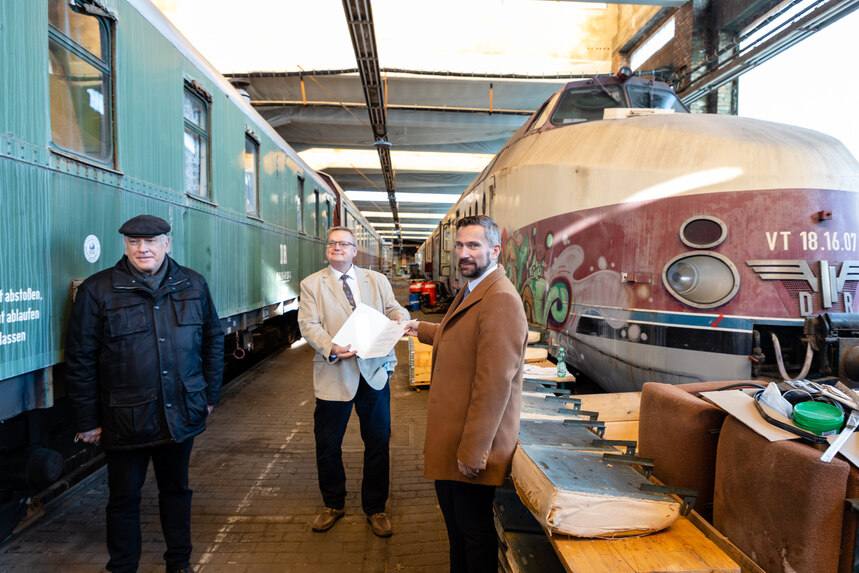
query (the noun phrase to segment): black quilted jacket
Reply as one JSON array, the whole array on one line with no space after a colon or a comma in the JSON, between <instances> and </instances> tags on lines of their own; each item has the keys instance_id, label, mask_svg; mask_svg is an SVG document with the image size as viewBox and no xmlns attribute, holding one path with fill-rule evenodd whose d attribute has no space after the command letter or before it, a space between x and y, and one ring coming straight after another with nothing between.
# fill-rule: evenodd
<instances>
[{"instance_id":1,"label":"black quilted jacket","mask_svg":"<svg viewBox=\"0 0 859 573\"><path fill-rule=\"evenodd\" d=\"M204 431L208 405L219 402L223 368L223 333L205 278L167 257L168 269L160 288L154 293L139 283L128 271L129 261L124 257L112 268L94 274L80 285L71 312L66 338L67 388L78 430L82 432L102 427L101 442L106 449L125 449L186 440Z\"/></svg>"}]
</instances>

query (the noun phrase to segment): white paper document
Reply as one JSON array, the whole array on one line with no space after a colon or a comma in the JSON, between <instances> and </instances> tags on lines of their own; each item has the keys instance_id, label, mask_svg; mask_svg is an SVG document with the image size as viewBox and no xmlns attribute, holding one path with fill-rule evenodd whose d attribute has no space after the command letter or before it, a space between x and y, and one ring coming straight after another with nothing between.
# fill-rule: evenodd
<instances>
[{"instance_id":1,"label":"white paper document","mask_svg":"<svg viewBox=\"0 0 859 573\"><path fill-rule=\"evenodd\" d=\"M351 315L332 339L334 343L340 346L351 346L351 350L356 350L359 358L366 359L386 356L404 335L404 325L388 319L385 315L371 307L359 302Z\"/></svg>"}]
</instances>

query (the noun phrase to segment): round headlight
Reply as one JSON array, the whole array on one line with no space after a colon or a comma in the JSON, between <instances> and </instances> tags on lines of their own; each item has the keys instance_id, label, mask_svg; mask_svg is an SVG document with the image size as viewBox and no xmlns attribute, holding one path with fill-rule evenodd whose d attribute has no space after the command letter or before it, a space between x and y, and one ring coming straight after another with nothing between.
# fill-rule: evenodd
<instances>
[{"instance_id":1,"label":"round headlight","mask_svg":"<svg viewBox=\"0 0 859 573\"><path fill-rule=\"evenodd\" d=\"M667 280L671 288L679 293L684 293L694 289L698 281L698 275L695 265L683 261L679 261L670 267L666 275Z\"/></svg>"},{"instance_id":2,"label":"round headlight","mask_svg":"<svg viewBox=\"0 0 859 573\"><path fill-rule=\"evenodd\" d=\"M672 295L685 304L697 308L714 308L726 303L738 292L740 281L738 272L734 264L721 254L711 252L697 251L682 254L669 261L663 271L663 283Z\"/></svg>"}]
</instances>

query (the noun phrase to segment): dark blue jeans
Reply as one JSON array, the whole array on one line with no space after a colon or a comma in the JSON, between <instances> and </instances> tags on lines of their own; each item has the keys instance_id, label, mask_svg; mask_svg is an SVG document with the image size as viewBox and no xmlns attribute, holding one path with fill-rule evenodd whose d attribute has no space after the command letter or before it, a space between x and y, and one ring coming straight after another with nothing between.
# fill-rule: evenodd
<instances>
[{"instance_id":1,"label":"dark blue jeans","mask_svg":"<svg viewBox=\"0 0 859 573\"><path fill-rule=\"evenodd\" d=\"M342 458L342 443L353 406L359 418L361 436L364 444L364 456L361 498L363 511L369 515L384 511L389 492L389 444L391 431L390 400L390 388L388 383L380 390L373 390L361 376L356 396L350 401L342 402L317 399L314 415L314 428L319 485L325 506L335 509L344 509L346 493L346 478Z\"/></svg>"},{"instance_id":2,"label":"dark blue jeans","mask_svg":"<svg viewBox=\"0 0 859 573\"><path fill-rule=\"evenodd\" d=\"M159 506L161 526L167 548L164 557L168 569L181 569L188 566L192 549L190 528L192 491L188 486L189 459L194 440L192 438L178 444L171 444L128 450L106 451L108 474L109 498L107 509L107 546L110 559L106 567L110 571L117 573L133 573L137 571L141 550L140 512L141 490L151 458L159 491Z\"/></svg>"},{"instance_id":3,"label":"dark blue jeans","mask_svg":"<svg viewBox=\"0 0 859 573\"><path fill-rule=\"evenodd\" d=\"M439 504L445 521L450 545L450 573L498 573L498 540L493 517L494 486L444 480L436 480L435 487Z\"/></svg>"}]
</instances>

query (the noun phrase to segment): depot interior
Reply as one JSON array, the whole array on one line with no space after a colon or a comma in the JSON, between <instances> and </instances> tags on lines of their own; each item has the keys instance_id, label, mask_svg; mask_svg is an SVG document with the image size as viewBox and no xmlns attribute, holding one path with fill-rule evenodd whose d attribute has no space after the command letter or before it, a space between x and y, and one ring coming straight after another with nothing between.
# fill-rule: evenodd
<instances>
[{"instance_id":1,"label":"depot interior","mask_svg":"<svg viewBox=\"0 0 859 573\"><path fill-rule=\"evenodd\" d=\"M462 193L509 138L549 96L570 80L614 74L625 65L638 75L667 82L693 113L737 114L805 126L832 134L859 154L859 135L836 111L802 104L815 98L813 83L795 81L810 69L819 77L831 72L857 88L858 80L842 73L835 53L850 40L849 28L859 23L853 1L701 0L664 0L596 3L579 1L493 0L464 3L440 2L416 15L414 6L393 0L377 0L360 11L358 3L302 3L302 21L283 33L291 4L265 0L249 1L241 11L213 6L211 0L156 0L156 4L220 72L246 93L252 105L311 166L332 176L395 251L395 266L404 273L416 250ZM254 29L254 35L234 33L236 29Z\"/></svg>"}]
</instances>

